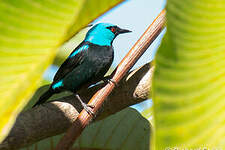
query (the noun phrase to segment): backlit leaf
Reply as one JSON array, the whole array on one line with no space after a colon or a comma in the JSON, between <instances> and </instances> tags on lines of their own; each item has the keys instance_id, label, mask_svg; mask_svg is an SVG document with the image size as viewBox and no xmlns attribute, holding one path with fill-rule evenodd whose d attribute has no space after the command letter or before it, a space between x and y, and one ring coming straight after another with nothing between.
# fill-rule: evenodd
<instances>
[{"instance_id":1,"label":"backlit leaf","mask_svg":"<svg viewBox=\"0 0 225 150\"><path fill-rule=\"evenodd\" d=\"M225 72L225 1L223 0L174 0L168 0L167 7L167 32L156 56L156 65L153 83L154 117L156 132L156 150L163 150L166 148L176 148L225 149Z\"/></svg>"},{"instance_id":2,"label":"backlit leaf","mask_svg":"<svg viewBox=\"0 0 225 150\"><path fill-rule=\"evenodd\" d=\"M42 75L45 69L51 64L59 46L66 40L80 30L82 26L84 26L101 14L113 6L118 4L119 0L106 1L100 5L96 1L95 5L88 5L89 1L87 0L9 0L0 2L0 32L1 30L0 39L0 84L1 82L0 91L0 119L1 117L0 126L0 143L9 131L17 115L21 111L40 83ZM95 15L89 14L96 9ZM89 10L93 10L90 13Z\"/></svg>"}]
</instances>

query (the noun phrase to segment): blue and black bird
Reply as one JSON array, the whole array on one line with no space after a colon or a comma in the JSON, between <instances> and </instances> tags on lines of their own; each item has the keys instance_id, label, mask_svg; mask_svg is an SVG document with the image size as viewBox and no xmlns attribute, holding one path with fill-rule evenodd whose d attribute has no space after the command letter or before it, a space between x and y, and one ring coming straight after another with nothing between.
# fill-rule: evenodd
<instances>
[{"instance_id":1,"label":"blue and black bird","mask_svg":"<svg viewBox=\"0 0 225 150\"><path fill-rule=\"evenodd\" d=\"M73 51L60 67L55 75L52 83L48 90L41 96L34 106L42 104L54 94L64 91L70 91L75 93L76 98L80 101L85 110L90 112L89 106L82 101L77 93L78 90L84 87L87 87L96 83L104 79L104 76L110 67L113 61L114 56L114 52L112 44L117 35L124 33L131 32L130 30L122 29L115 25L108 23L99 23L92 27L87 33L85 38Z\"/></svg>"}]
</instances>

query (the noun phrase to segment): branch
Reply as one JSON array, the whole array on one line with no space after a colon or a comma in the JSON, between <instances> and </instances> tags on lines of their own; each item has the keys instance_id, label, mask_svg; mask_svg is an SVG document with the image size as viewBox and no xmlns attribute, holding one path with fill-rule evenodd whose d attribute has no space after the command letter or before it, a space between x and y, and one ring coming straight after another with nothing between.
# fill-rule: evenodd
<instances>
[{"instance_id":1,"label":"branch","mask_svg":"<svg viewBox=\"0 0 225 150\"><path fill-rule=\"evenodd\" d=\"M141 56L147 49L160 33L162 30L165 24L165 10L163 10L154 21L143 34L140 38L131 49L121 62L113 73L113 77L112 80L114 80L117 84L124 76L132 67ZM74 142L79 136L87 125L92 120L93 116L89 114L84 110L83 109L76 120L75 120L70 128L59 142L55 149L56 150L67 150L72 146ZM88 104L91 105L95 106L92 110L95 114L102 105L107 97L111 93L115 86L115 84L108 83L108 84L98 91L96 93L91 99Z\"/></svg>"},{"instance_id":2,"label":"branch","mask_svg":"<svg viewBox=\"0 0 225 150\"><path fill-rule=\"evenodd\" d=\"M14 125L7 138L3 142L0 146L0 150L9 150L18 149L30 145L48 137L54 136L62 133L66 131L77 118L81 109L80 103L76 100L74 100L74 96L67 96L69 97L64 97L52 102L43 104L43 105L34 108L20 114L17 119ZM104 105L98 114L96 120L100 120L125 108L129 106L140 102L146 100L149 96L149 92L151 88L150 83L151 78L154 67L149 67L152 65L149 63L127 74L122 80L119 85L111 94L107 99ZM101 84L90 89L81 91L80 94L83 100L89 100L93 94L105 85Z\"/></svg>"}]
</instances>

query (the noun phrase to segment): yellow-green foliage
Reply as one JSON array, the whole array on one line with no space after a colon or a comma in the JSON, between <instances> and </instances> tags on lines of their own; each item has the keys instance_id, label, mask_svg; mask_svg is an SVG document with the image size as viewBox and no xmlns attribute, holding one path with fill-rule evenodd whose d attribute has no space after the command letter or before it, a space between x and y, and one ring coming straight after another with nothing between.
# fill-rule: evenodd
<instances>
[{"instance_id":1,"label":"yellow-green foliage","mask_svg":"<svg viewBox=\"0 0 225 150\"><path fill-rule=\"evenodd\" d=\"M101 14L113 6L122 1L120 0L106 0L102 3L96 0L27 0L8 0L0 2L0 61L0 99L0 143L9 131L17 115L23 108L38 86L44 71L52 62L58 48L63 42L76 33L84 26Z\"/></svg>"},{"instance_id":2,"label":"yellow-green foliage","mask_svg":"<svg viewBox=\"0 0 225 150\"><path fill-rule=\"evenodd\" d=\"M156 68L153 81L154 116L156 132L155 131L156 150L164 150L166 147L171 148L179 147L186 148L205 148L210 149L214 148L223 149L225 148L225 64L225 0L168 0L166 8L167 10L167 32L160 47L156 57Z\"/></svg>"}]
</instances>

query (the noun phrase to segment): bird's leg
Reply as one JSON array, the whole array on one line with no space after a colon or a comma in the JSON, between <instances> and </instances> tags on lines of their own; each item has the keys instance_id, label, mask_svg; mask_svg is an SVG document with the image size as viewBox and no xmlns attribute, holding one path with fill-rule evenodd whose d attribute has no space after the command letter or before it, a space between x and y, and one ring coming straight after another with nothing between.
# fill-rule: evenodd
<instances>
[{"instance_id":1,"label":"bird's leg","mask_svg":"<svg viewBox=\"0 0 225 150\"><path fill-rule=\"evenodd\" d=\"M116 81L111 78L111 76L107 76L103 78L103 82L106 83L112 83L116 86L118 86L118 82L117 84Z\"/></svg>"},{"instance_id":2,"label":"bird's leg","mask_svg":"<svg viewBox=\"0 0 225 150\"><path fill-rule=\"evenodd\" d=\"M83 107L89 114L94 115L94 113L91 109L95 108L93 107L95 106L84 103L78 94L75 94L76 97L80 102Z\"/></svg>"}]
</instances>

